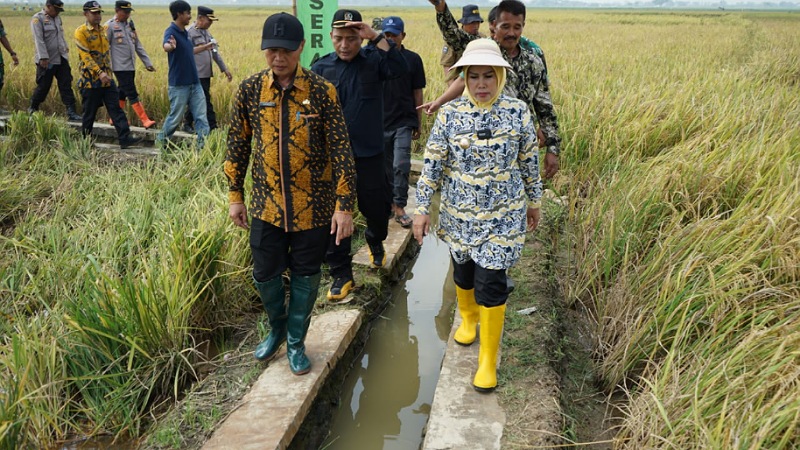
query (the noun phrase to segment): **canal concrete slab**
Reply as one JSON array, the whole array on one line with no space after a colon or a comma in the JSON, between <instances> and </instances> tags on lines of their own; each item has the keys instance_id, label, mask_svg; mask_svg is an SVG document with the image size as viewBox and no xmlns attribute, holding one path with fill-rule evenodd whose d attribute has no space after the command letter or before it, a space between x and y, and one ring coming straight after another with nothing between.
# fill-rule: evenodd
<instances>
[{"instance_id":1,"label":"canal concrete slab","mask_svg":"<svg viewBox=\"0 0 800 450\"><path fill-rule=\"evenodd\" d=\"M363 313L358 310L339 310L313 316L306 340L306 353L312 364L311 372L302 376L296 376L291 373L283 349L270 363L234 411L228 416L202 448L208 450L285 449L293 439L309 411L314 400L331 372L356 336L361 325Z\"/></svg>"},{"instance_id":2,"label":"canal concrete slab","mask_svg":"<svg viewBox=\"0 0 800 450\"><path fill-rule=\"evenodd\" d=\"M506 421L505 412L498 402L496 394L480 394L472 388L473 377L478 365L479 340L467 347L455 344L453 336L460 323L460 316L456 314L449 338L437 385L422 447L423 450L499 450Z\"/></svg>"},{"instance_id":3,"label":"canal concrete slab","mask_svg":"<svg viewBox=\"0 0 800 450\"><path fill-rule=\"evenodd\" d=\"M381 270L391 274L396 263L404 253L408 244L413 237L412 228L403 228L394 218L390 218L388 235L383 244L386 255L386 262ZM353 263L366 266L371 266L369 247L364 244L356 253L353 257ZM413 212L416 207L415 199L416 193L416 189L410 186L409 191L408 202L405 209L408 214L413 217Z\"/></svg>"},{"instance_id":4,"label":"canal concrete slab","mask_svg":"<svg viewBox=\"0 0 800 450\"><path fill-rule=\"evenodd\" d=\"M92 132L94 136L113 139L117 139L117 133L114 126L105 121L95 121ZM129 127L132 134L136 137L140 137L146 142L153 143L161 130L158 128L153 128L147 129L143 127L130 125ZM175 142L191 141L195 139L196 135L177 130L170 139ZM0 114L0 129L4 129L12 114ZM81 121L68 121L64 119L67 125L79 131L82 127ZM99 149L110 150L110 146L96 145ZM156 151L148 153L154 155L160 153ZM129 153L134 147L123 152ZM119 150L118 145L115 149Z\"/></svg>"}]
</instances>

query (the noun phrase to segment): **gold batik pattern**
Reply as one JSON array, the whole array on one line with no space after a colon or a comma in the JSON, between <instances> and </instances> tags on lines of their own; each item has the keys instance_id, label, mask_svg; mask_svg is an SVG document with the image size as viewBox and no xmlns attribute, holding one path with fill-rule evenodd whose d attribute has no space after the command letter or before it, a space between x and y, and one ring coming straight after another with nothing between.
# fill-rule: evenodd
<instances>
[{"instance_id":1,"label":"gold batik pattern","mask_svg":"<svg viewBox=\"0 0 800 450\"><path fill-rule=\"evenodd\" d=\"M289 231L300 231L330 225L333 211L353 212L354 205L355 183L355 169L347 130L334 86L319 76L298 66L293 85L284 90L274 80L269 69L243 80L235 97L224 168L229 184L229 202L244 203L244 181L251 162L253 185L250 202L250 215Z\"/></svg>"}]
</instances>

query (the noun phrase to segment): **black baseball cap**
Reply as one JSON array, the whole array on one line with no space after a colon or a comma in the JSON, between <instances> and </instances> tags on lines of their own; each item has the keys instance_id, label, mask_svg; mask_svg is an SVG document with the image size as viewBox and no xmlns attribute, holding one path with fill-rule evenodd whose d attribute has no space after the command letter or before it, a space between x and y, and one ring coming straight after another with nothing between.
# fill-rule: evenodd
<instances>
[{"instance_id":1,"label":"black baseball cap","mask_svg":"<svg viewBox=\"0 0 800 450\"><path fill-rule=\"evenodd\" d=\"M287 13L281 12L270 16L266 20L263 27L261 49L280 48L292 51L297 50L304 38L304 28L300 21L294 16Z\"/></svg>"},{"instance_id":2,"label":"black baseball cap","mask_svg":"<svg viewBox=\"0 0 800 450\"><path fill-rule=\"evenodd\" d=\"M115 3L115 9L119 9L130 12L134 10L130 1L122 0L117 0Z\"/></svg>"},{"instance_id":3,"label":"black baseball cap","mask_svg":"<svg viewBox=\"0 0 800 450\"><path fill-rule=\"evenodd\" d=\"M198 16L205 16L212 21L216 21L220 19L215 17L213 9L203 6L198 6L197 11Z\"/></svg>"},{"instance_id":4,"label":"black baseball cap","mask_svg":"<svg viewBox=\"0 0 800 450\"><path fill-rule=\"evenodd\" d=\"M83 11L86 12L86 11L93 12L102 12L102 8L98 2L94 0L91 0L84 3L83 7Z\"/></svg>"},{"instance_id":5,"label":"black baseball cap","mask_svg":"<svg viewBox=\"0 0 800 450\"><path fill-rule=\"evenodd\" d=\"M336 11L333 17L332 26L334 28L344 28L348 22L361 22L362 18L361 14L355 10L345 9L341 9Z\"/></svg>"},{"instance_id":6,"label":"black baseball cap","mask_svg":"<svg viewBox=\"0 0 800 450\"><path fill-rule=\"evenodd\" d=\"M462 10L462 18L457 21L463 24L468 24L476 22L484 22L480 15L478 6L473 4L469 4L464 6Z\"/></svg>"}]
</instances>

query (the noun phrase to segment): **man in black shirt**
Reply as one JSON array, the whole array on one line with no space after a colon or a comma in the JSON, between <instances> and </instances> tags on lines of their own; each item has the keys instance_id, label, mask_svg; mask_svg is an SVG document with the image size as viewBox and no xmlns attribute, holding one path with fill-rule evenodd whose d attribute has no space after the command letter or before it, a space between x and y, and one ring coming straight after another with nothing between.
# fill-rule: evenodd
<instances>
[{"instance_id":1,"label":"man in black shirt","mask_svg":"<svg viewBox=\"0 0 800 450\"><path fill-rule=\"evenodd\" d=\"M406 213L405 208L407 204L411 151L411 142L420 138L420 119L422 112L416 108L423 103L423 89L426 85L426 81L423 63L420 56L402 45L405 38L404 23L400 17L392 16L384 18L381 27L387 39L395 43L409 66L409 71L407 75L389 80L384 83L384 137L386 172L392 186L392 207L395 219L403 228L409 228L413 221Z\"/></svg>"},{"instance_id":2,"label":"man in black shirt","mask_svg":"<svg viewBox=\"0 0 800 450\"><path fill-rule=\"evenodd\" d=\"M310 69L332 82L336 88L346 121L356 167L357 181L356 191L358 207L366 219L367 225L365 236L370 252L373 267L380 268L385 264L386 257L383 243L388 233L388 223L390 212L390 190L385 170L383 138L383 81L405 75L408 70L405 60L397 47L363 21L359 11L343 9L334 14L331 35L335 51L322 57ZM331 240L326 258L333 281L327 298L334 301L343 300L355 285L352 272L351 239L345 238L337 245ZM369 46L360 47L364 39L369 40Z\"/></svg>"}]
</instances>

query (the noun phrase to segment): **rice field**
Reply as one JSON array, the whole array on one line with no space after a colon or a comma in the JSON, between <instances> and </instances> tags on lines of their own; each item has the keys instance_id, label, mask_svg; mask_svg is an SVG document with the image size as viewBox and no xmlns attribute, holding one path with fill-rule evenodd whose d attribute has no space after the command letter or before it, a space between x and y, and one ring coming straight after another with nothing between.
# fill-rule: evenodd
<instances>
[{"instance_id":1,"label":"rice field","mask_svg":"<svg viewBox=\"0 0 800 450\"><path fill-rule=\"evenodd\" d=\"M800 114L800 17L797 13L543 10L530 9L525 34L545 49L563 141L562 170L549 187L570 198L570 270L560 280L569 301L585 303L595 319L596 358L605 390L623 389L629 397L616 448L796 448L800 443ZM105 434L125 438L145 434L152 412L169 404L195 376L203 342L215 338L250 306L248 239L229 224L221 165L225 132L214 132L202 152L176 149L154 160L107 158L46 113L64 114L54 87L39 116L13 115L0 151L0 448L42 448L69 437ZM259 48L262 21L276 9L218 8L219 20L211 29L234 76L233 84L215 77L211 89L221 125L228 121L228 105L239 81L266 66ZM169 109L166 94L167 61L159 43L170 18L167 7L137 7L132 16L157 70L136 72L140 95L152 119L161 122ZM30 13L13 12L3 9L2 21L22 64L15 69L6 53L6 84L0 95L0 108L24 110L34 85L33 52L29 28ZM430 9L369 9L363 16L401 15L407 24L406 46L422 55L428 74L427 100L445 87L437 56L442 46ZM68 36L83 20L75 5L62 15ZM77 55L71 42L72 67L77 70Z\"/></svg>"}]
</instances>

